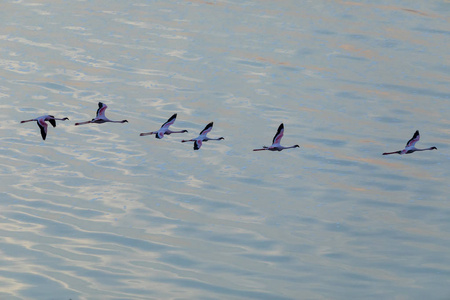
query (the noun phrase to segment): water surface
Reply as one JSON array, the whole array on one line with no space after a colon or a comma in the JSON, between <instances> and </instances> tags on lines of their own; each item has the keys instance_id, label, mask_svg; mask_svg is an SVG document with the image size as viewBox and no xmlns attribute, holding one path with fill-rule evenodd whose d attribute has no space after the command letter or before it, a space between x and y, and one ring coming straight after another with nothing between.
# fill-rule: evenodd
<instances>
[{"instance_id":1,"label":"water surface","mask_svg":"<svg viewBox=\"0 0 450 300\"><path fill-rule=\"evenodd\" d=\"M450 62L448 51L450 2L446 1L358 1L150 1L95 1L63 2L7 1L1 5L0 54L0 167L1 183L0 252L0 298L8 299L449 299L450 270L449 141ZM436 146L438 150L402 156L381 156L382 152L400 150L417 129L421 133L420 147ZM71 119L50 129L46 141L42 141L36 124L18 122L45 114ZM276 153L251 150L270 143L281 122L285 123L284 145L299 144L301 148ZM200 152L179 140L196 136L210 120L215 122L211 137L223 136L226 140L205 142ZM160 140L138 134L158 129L174 112L179 114L173 129L187 129L189 133L167 136ZM129 123L76 126L72 124L93 118L99 101L108 104L107 116L116 120L128 119Z\"/></svg>"}]
</instances>

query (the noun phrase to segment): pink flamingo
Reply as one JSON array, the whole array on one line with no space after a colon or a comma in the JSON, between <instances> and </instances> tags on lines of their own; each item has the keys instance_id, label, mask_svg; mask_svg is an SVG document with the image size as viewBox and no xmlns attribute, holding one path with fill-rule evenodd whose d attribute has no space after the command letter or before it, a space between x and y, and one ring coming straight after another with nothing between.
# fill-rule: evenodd
<instances>
[{"instance_id":1,"label":"pink flamingo","mask_svg":"<svg viewBox=\"0 0 450 300\"><path fill-rule=\"evenodd\" d=\"M107 108L107 105L102 103L103 102L99 102L98 105L99 107L96 114L96 117L90 121L75 123L75 125L82 125L91 123L95 123L100 124L108 122L115 123L123 123L128 122L127 120L117 121L113 121L109 119L105 116L105 112Z\"/></svg>"},{"instance_id":2,"label":"pink flamingo","mask_svg":"<svg viewBox=\"0 0 450 300\"><path fill-rule=\"evenodd\" d=\"M280 143L284 133L284 126L282 122L278 128L277 132L274 137L272 145L270 147L264 146L260 149L253 149L253 151L261 151L265 150L274 151L281 151L285 149L296 148L300 147L301 146L297 145L287 147L281 146L281 144Z\"/></svg>"},{"instance_id":3,"label":"pink flamingo","mask_svg":"<svg viewBox=\"0 0 450 300\"><path fill-rule=\"evenodd\" d=\"M42 138L45 140L47 135L47 126L48 128L46 121L50 122L50 124L54 127L56 127L56 120L62 120L60 121L70 120L66 117L62 118L56 118L52 115L45 115L34 119L26 120L21 121L21 123L31 122L32 121L36 121L38 126L39 126Z\"/></svg>"},{"instance_id":4,"label":"pink flamingo","mask_svg":"<svg viewBox=\"0 0 450 300\"><path fill-rule=\"evenodd\" d=\"M405 149L397 151L383 153L383 155L398 154L402 155L405 154L410 154L417 151L436 150L437 150L437 148L433 146L428 148L422 149L415 148L415 144L420 140L420 135L418 130L417 129L413 136L407 143L405 147Z\"/></svg>"},{"instance_id":5,"label":"pink flamingo","mask_svg":"<svg viewBox=\"0 0 450 300\"><path fill-rule=\"evenodd\" d=\"M140 136L143 136L155 134L155 137L159 139L163 138L164 134L169 135L173 133L182 133L189 132L186 130L176 131L172 131L168 128L175 122L177 115L175 112L165 123L164 123L158 131L154 131L146 133L141 133Z\"/></svg>"},{"instance_id":6,"label":"pink flamingo","mask_svg":"<svg viewBox=\"0 0 450 300\"><path fill-rule=\"evenodd\" d=\"M223 137L215 138L208 138L207 135L212 129L213 125L213 122L208 123L206 126L200 133L198 137L193 139L187 140L183 140L180 142L189 142L193 141L194 143L194 150L199 150L202 145L203 140L204 141L213 140L221 140L225 139Z\"/></svg>"}]
</instances>

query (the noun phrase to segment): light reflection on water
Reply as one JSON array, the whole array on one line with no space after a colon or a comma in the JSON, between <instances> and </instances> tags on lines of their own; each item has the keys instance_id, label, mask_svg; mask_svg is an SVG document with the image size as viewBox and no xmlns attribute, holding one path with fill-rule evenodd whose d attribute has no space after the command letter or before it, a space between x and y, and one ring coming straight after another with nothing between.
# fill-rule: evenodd
<instances>
[{"instance_id":1,"label":"light reflection on water","mask_svg":"<svg viewBox=\"0 0 450 300\"><path fill-rule=\"evenodd\" d=\"M446 43L449 4L443 2L379 4L330 1L299 3L294 1L266 2L181 1L176 3L103 2L35 3L12 1L5 4L0 14L5 25L0 31L0 108L1 241L0 297L10 299L157 299L178 298L209 299L313 299L448 298L450 212L447 204L449 189L448 123L449 71ZM421 131L421 147L436 146L439 150L404 156L381 157L382 152L401 149L416 129ZM255 153L251 149L270 144L279 123L285 123L284 145L300 144L301 148L275 153ZM18 122L48 113L71 119L50 128L46 142L42 141L36 124ZM109 104L107 114L111 119L128 119L130 123L74 126L74 122L92 119L99 101ZM197 135L209 121L214 121L211 137L225 136L225 140L205 142L200 151L192 151L192 144L182 144L179 140ZM157 129L176 111L178 116L174 129L188 129L189 133L168 135L161 140L138 134Z\"/></svg>"}]
</instances>

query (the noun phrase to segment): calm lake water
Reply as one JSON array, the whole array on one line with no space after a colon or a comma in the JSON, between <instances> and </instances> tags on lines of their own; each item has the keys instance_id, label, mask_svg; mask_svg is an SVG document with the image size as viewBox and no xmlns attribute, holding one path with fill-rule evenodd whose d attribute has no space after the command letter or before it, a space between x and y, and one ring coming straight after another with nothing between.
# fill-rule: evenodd
<instances>
[{"instance_id":1,"label":"calm lake water","mask_svg":"<svg viewBox=\"0 0 450 300\"><path fill-rule=\"evenodd\" d=\"M0 186L0 299L450 299L450 158L449 154L450 116L450 1L431 1L236 1L195 0L187 1L49 1L7 0L0 3ZM300 148L279 152L255 152L251 149L270 144L280 122L285 124L284 146L299 144ZM19 123L47 113L71 119L51 127L44 142L35 123ZM99 100L108 105L107 116L115 120L127 119L129 123L74 126L75 122L93 119ZM174 112L179 114L173 130L187 129L189 133L169 135L160 140L138 134L158 129ZM436 146L439 150L403 155L382 156L382 152L402 150L416 129L422 133L417 148ZM210 137L224 136L226 140L205 142L199 152L180 140L194 137L211 121L215 121Z\"/></svg>"}]
</instances>

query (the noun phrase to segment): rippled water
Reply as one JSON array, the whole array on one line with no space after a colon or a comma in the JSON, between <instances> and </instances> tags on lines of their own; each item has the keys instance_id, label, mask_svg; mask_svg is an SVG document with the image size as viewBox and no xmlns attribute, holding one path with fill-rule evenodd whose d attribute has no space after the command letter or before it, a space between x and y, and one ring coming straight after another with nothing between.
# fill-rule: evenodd
<instances>
[{"instance_id":1,"label":"rippled water","mask_svg":"<svg viewBox=\"0 0 450 300\"><path fill-rule=\"evenodd\" d=\"M0 167L1 181L0 254L0 299L450 299L449 116L450 88L449 23L450 1L101 1L16 1L1 3L0 55ZM18 122L46 114L70 118L50 130L44 143L35 124ZM302 146L279 153L251 151L271 141L279 124L285 123L284 144ZM383 152L401 150L417 128L421 134L420 148L435 146L439 149L400 156L381 156ZM225 140L205 142L200 152L179 140L194 137L209 121L214 121L211 137L225 136ZM159 141L152 136L140 137L139 133L158 129L175 112L179 116L172 129L187 129L190 133L170 135ZM75 126L75 122L92 119L100 100L108 105L107 115L114 120L128 119L129 123Z\"/></svg>"}]
</instances>

